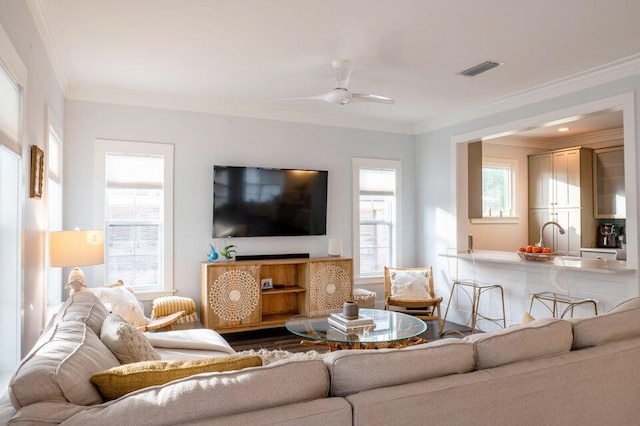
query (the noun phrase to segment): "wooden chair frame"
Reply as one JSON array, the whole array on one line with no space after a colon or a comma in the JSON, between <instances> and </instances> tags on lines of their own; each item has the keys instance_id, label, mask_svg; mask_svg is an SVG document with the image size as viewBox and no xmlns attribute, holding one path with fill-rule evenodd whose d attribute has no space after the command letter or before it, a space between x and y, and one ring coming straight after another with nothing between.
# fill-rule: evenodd
<instances>
[{"instance_id":1,"label":"wooden chair frame","mask_svg":"<svg viewBox=\"0 0 640 426\"><path fill-rule=\"evenodd\" d=\"M442 297L436 297L434 284L432 267L418 268L391 268L385 266L384 273L385 310L390 310L391 306L398 308L392 310L415 316L423 320L438 320L440 334L443 329L443 321L441 317L441 307ZM414 299L394 298L391 294L391 286L390 271L418 271L421 270L429 270L429 289L430 299Z\"/></svg>"}]
</instances>

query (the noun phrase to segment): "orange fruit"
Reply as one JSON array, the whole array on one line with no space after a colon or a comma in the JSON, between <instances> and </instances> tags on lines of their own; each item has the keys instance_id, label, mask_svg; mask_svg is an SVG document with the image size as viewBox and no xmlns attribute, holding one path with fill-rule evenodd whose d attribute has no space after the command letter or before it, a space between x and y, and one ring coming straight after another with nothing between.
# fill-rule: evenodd
<instances>
[{"instance_id":1,"label":"orange fruit","mask_svg":"<svg viewBox=\"0 0 640 426\"><path fill-rule=\"evenodd\" d=\"M532 253L541 253L543 252L543 248L542 247L534 246L532 249Z\"/></svg>"},{"instance_id":2,"label":"orange fruit","mask_svg":"<svg viewBox=\"0 0 640 426\"><path fill-rule=\"evenodd\" d=\"M530 245L528 246L527 246L525 250L527 253L531 253L533 252L533 248L535 248L531 245Z\"/></svg>"},{"instance_id":3,"label":"orange fruit","mask_svg":"<svg viewBox=\"0 0 640 426\"><path fill-rule=\"evenodd\" d=\"M545 253L552 253L552 250L548 247L544 247L546 248L543 248L542 252Z\"/></svg>"},{"instance_id":4,"label":"orange fruit","mask_svg":"<svg viewBox=\"0 0 640 426\"><path fill-rule=\"evenodd\" d=\"M519 252L526 252L526 248L521 246L522 247L520 247L516 250Z\"/></svg>"}]
</instances>

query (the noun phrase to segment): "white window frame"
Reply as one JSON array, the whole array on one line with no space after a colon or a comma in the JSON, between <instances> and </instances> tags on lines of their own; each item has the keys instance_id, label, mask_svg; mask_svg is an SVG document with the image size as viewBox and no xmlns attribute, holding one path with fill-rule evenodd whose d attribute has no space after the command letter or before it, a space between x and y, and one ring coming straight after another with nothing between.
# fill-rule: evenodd
<instances>
[{"instance_id":1,"label":"white window frame","mask_svg":"<svg viewBox=\"0 0 640 426\"><path fill-rule=\"evenodd\" d=\"M164 157L164 195L162 241L161 255L162 259L162 290L154 291L136 291L136 297L142 301L152 300L158 297L175 294L173 270L173 233L174 221L173 217L174 199L174 145L169 144L96 139L94 155L95 173L94 172L95 215L94 220L97 228L104 229L106 222L105 218L106 174L106 153L117 153L137 155L159 155ZM103 280L106 280L106 268L102 265L98 267L101 269Z\"/></svg>"},{"instance_id":2,"label":"white window frame","mask_svg":"<svg viewBox=\"0 0 640 426\"><path fill-rule=\"evenodd\" d=\"M46 191L45 189L48 216L47 227L47 240L46 247L49 248L49 233L55 231L61 231L63 222L63 196L62 192L63 180L63 129L60 123L51 110L47 106L47 122L45 128L45 138L47 145L47 168ZM63 277L63 268L52 268L50 265L48 249L46 258L47 264L47 305L48 309L56 309L62 301L63 291ZM60 226L52 226L50 222L50 205L52 201L51 194L48 187L50 180L55 180L61 187L59 204L60 208L59 214L61 219ZM51 152L50 147L51 141L49 136L53 133L59 145L59 166L60 168L58 176L53 175L49 169L48 164L51 159ZM52 282L54 275L56 282ZM48 311L47 318L51 316Z\"/></svg>"},{"instance_id":3,"label":"white window frame","mask_svg":"<svg viewBox=\"0 0 640 426\"><path fill-rule=\"evenodd\" d=\"M0 267L9 268L15 277L15 281L3 280L0 286L12 286L13 288L3 294L9 294L14 301L11 305L2 306L0 310L0 333L4 338L6 342L3 346L2 355L2 365L0 365L0 387L4 387L12 370L18 365L21 355L23 314L24 310L22 304L23 273L22 256L22 207L24 203L24 185L21 185L21 181L24 177L22 154L27 126L26 120L27 78L27 70L10 40L3 27L0 24L0 65L21 89L20 100L20 129L17 142L0 135L0 145L8 151L9 155L14 155L17 163L16 178L17 186L16 190L17 208L15 220L16 231L16 239L7 244L14 258L2 256ZM6 367L11 371L5 371Z\"/></svg>"},{"instance_id":4,"label":"white window frame","mask_svg":"<svg viewBox=\"0 0 640 426\"><path fill-rule=\"evenodd\" d=\"M392 254L391 267L397 267L402 258L401 249L398 236L401 235L402 221L402 162L398 160L394 160L363 158L352 158L353 209L352 207L353 218L352 226L353 232L353 250L354 284L367 284L380 282L381 275L373 275L360 276L360 217L359 213L360 201L360 169L375 169L394 170L396 179L395 198L395 212L393 213L392 238Z\"/></svg>"},{"instance_id":5,"label":"white window frame","mask_svg":"<svg viewBox=\"0 0 640 426\"><path fill-rule=\"evenodd\" d=\"M503 211L503 217L507 218L516 217L518 216L517 207L517 183L516 179L518 171L518 161L515 159L488 157L483 157L482 169L491 167L496 168L503 168L509 170L509 191L510 211ZM483 218L494 217L492 218L500 217L499 212L492 212L492 216L488 216L488 213L484 211L484 204L483 206Z\"/></svg>"}]
</instances>

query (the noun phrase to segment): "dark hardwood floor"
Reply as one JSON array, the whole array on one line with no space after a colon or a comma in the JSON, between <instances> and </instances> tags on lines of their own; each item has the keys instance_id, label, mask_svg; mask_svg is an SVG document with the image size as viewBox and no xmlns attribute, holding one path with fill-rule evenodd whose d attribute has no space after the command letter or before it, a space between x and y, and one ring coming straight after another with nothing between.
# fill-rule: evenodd
<instances>
[{"instance_id":1,"label":"dark hardwood floor","mask_svg":"<svg viewBox=\"0 0 640 426\"><path fill-rule=\"evenodd\" d=\"M266 349L271 350L280 349L292 352L301 352L311 350L315 350L318 352L327 352L328 348L324 346L306 346L300 345L301 338L289 332L283 327L281 328L267 329L247 332L223 334L223 336L236 351ZM437 321L426 321L428 326L426 332L418 336L430 342L443 338L439 336ZM459 329L463 328L462 326L452 323L447 323L444 330ZM459 333L447 333L444 338L458 338L462 337Z\"/></svg>"}]
</instances>

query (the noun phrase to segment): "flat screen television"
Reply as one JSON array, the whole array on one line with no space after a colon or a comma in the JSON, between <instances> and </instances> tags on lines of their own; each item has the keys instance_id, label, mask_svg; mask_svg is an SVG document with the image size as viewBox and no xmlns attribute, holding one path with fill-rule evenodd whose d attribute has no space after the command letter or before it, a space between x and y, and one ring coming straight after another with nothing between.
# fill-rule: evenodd
<instances>
[{"instance_id":1,"label":"flat screen television","mask_svg":"<svg viewBox=\"0 0 640 426\"><path fill-rule=\"evenodd\" d=\"M233 237L326 235L327 196L328 171L226 166L215 165L213 172L213 238Z\"/></svg>"}]
</instances>

